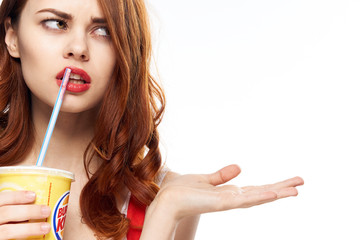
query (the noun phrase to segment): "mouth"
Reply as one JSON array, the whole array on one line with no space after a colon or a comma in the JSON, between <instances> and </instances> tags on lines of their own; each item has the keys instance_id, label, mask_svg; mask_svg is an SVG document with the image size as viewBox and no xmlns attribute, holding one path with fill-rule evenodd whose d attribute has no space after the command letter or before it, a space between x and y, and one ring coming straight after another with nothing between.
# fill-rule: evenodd
<instances>
[{"instance_id":1,"label":"mouth","mask_svg":"<svg viewBox=\"0 0 360 240\"><path fill-rule=\"evenodd\" d=\"M75 92L76 93L85 91L89 89L90 87L91 79L89 75L83 70L79 68L71 67L67 67L71 69L71 72L68 84L66 90L71 92ZM56 77L57 83L60 86L66 68L63 69L63 70L58 73Z\"/></svg>"}]
</instances>

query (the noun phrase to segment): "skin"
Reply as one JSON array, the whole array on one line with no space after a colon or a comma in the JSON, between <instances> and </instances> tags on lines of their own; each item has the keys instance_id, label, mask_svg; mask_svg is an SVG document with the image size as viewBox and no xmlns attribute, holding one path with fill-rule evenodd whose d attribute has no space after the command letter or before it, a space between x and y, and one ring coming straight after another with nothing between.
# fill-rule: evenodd
<instances>
[{"instance_id":1,"label":"skin","mask_svg":"<svg viewBox=\"0 0 360 240\"><path fill-rule=\"evenodd\" d=\"M36 134L34 147L22 164L31 165L35 164L59 88L55 80L56 74L67 66L73 66L83 69L90 75L92 80L90 90L80 93L66 93L60 113L50 143L45 161L47 167L59 168L75 173L76 181L72 184L66 223L65 239L95 239L93 232L81 220L79 205L80 193L87 180L82 161L83 153L93 134L92 130L98 108L113 73L115 61L111 40L106 37L106 25L92 22L93 18L104 18L96 0L28 0L17 26L13 26L9 20L6 26L7 33L5 40L10 54L15 58L20 58L25 81L31 92L33 121ZM273 201L298 194L296 187L304 183L299 176L279 183L261 186L238 187L224 184L238 175L241 170L237 165L231 165L211 174L203 174L179 175L172 172L168 173L158 194L147 210L141 240L166 240L173 239L190 240L194 238L199 217L202 213L249 207ZM50 208L33 204L36 197L32 192L22 191L0 192L0 239L11 239L46 234L51 229L46 222L29 223L24 221L31 219L44 219L50 215ZM67 27L63 30L61 22L43 20L59 18L56 14L43 10L50 8L72 15L72 19L67 21ZM117 197L119 209L122 207L128 191L124 187ZM96 169L100 160L93 162L91 168Z\"/></svg>"}]
</instances>

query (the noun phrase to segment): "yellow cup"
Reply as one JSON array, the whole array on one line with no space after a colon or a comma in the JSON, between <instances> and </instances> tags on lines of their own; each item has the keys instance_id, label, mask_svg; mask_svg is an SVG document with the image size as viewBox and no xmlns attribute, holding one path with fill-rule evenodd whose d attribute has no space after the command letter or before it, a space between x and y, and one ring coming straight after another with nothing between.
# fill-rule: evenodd
<instances>
[{"instance_id":1,"label":"yellow cup","mask_svg":"<svg viewBox=\"0 0 360 240\"><path fill-rule=\"evenodd\" d=\"M50 206L52 214L50 216L46 221L51 225L51 232L43 236L31 237L27 239L63 240L65 222L71 184L74 180L74 174L70 172L62 170L50 168L33 166L13 166L11 167L0 167L0 192L5 191L30 190L36 192L36 199L35 204L46 205Z\"/></svg>"}]
</instances>

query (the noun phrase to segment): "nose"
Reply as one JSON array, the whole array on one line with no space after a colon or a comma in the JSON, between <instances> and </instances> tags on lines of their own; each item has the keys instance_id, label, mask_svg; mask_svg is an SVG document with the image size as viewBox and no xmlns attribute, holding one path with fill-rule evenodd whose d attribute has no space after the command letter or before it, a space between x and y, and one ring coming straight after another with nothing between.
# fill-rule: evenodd
<instances>
[{"instance_id":1,"label":"nose","mask_svg":"<svg viewBox=\"0 0 360 240\"><path fill-rule=\"evenodd\" d=\"M73 58L74 60L81 61L88 61L90 56L89 55L89 49L87 40L86 35L85 33L77 32L73 32L73 33L68 35L67 43L63 53L64 57L65 58L69 59Z\"/></svg>"}]
</instances>

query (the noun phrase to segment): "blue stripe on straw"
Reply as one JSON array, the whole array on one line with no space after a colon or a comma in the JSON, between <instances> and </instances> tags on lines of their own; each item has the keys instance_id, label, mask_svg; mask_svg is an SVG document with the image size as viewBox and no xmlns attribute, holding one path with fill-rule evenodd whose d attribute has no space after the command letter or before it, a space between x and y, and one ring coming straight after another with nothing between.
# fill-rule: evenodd
<instances>
[{"instance_id":1,"label":"blue stripe on straw","mask_svg":"<svg viewBox=\"0 0 360 240\"><path fill-rule=\"evenodd\" d=\"M52 113L43 142L38 159L37 160L36 166L42 166L45 156L50 140L51 136L53 132L56 121L59 113L63 98L71 71L71 69L67 68L66 68L60 88ZM65 83L64 90L63 88L64 82Z\"/></svg>"}]
</instances>

